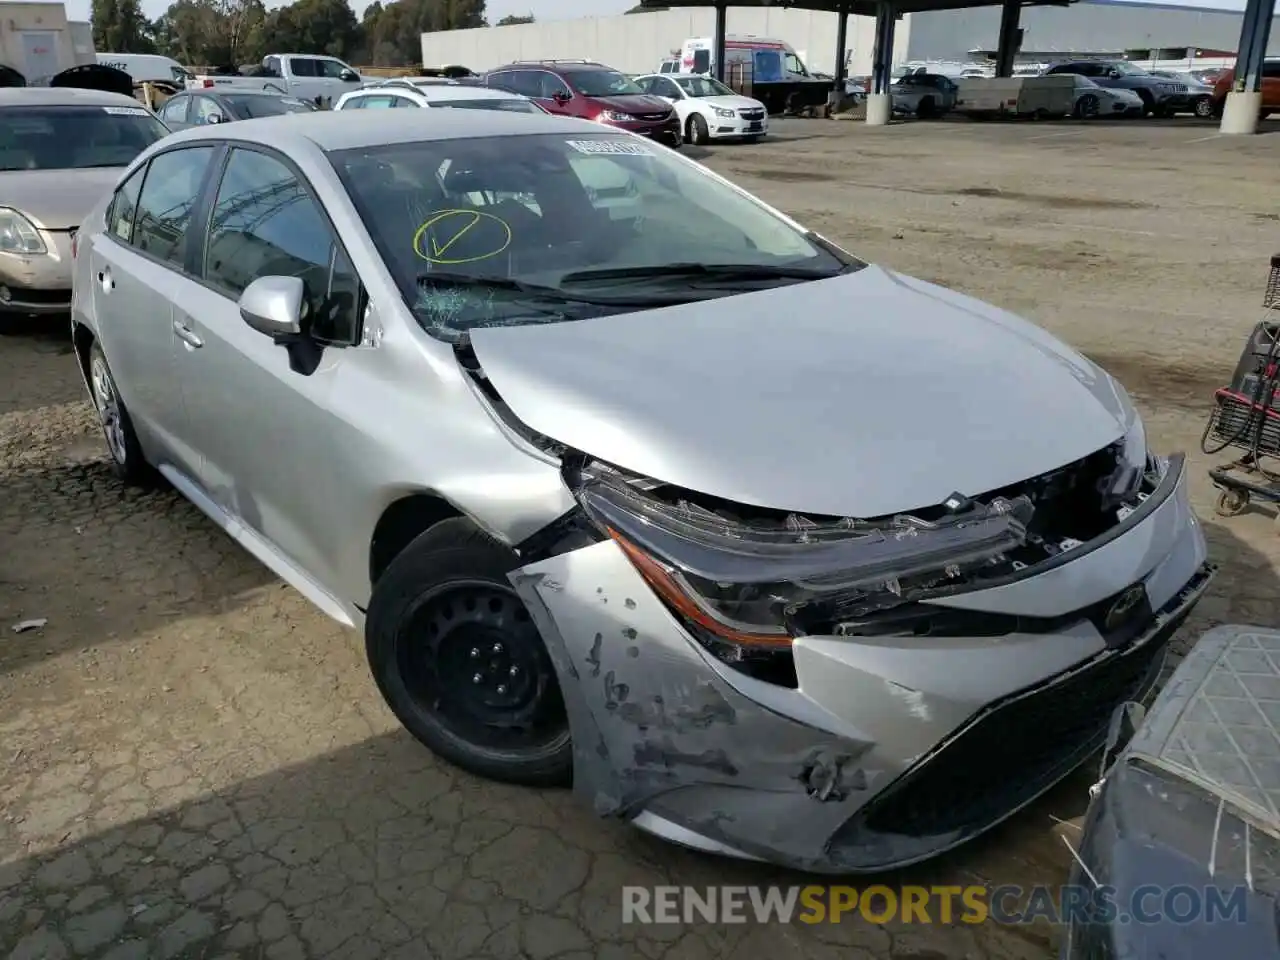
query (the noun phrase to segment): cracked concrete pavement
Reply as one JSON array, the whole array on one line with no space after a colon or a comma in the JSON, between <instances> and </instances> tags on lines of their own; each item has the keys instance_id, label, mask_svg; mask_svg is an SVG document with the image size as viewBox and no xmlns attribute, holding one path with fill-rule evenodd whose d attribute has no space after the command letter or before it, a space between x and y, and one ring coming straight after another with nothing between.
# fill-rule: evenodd
<instances>
[{"instance_id":1,"label":"cracked concrete pavement","mask_svg":"<svg viewBox=\"0 0 1280 960\"><path fill-rule=\"evenodd\" d=\"M172 492L130 493L113 481L59 320L12 329L0 339L0 840L0 955L16 960L186 958L404 958L520 958L692 960L780 955L826 958L1025 960L1050 956L1053 931L981 925L624 925L620 908L623 885L801 883L804 877L681 851L594 816L569 795L486 784L441 764L397 728L368 678L359 637L326 620ZM1197 502L1224 570L1179 643L1224 620L1277 625L1275 532L1261 511L1218 522L1197 444L1214 385L1227 376L1258 308L1267 257L1279 248L1278 136L1187 144L1205 133L1192 125L998 126L920 124L877 131L838 122L785 121L773 143L708 151L706 162L865 256L1023 312L1108 364L1136 394L1157 447L1191 449ZM1050 828L1084 808L1084 774L985 838L941 860L877 882L938 884L1063 882L1069 855ZM49 618L45 628L15 635L7 626L28 617Z\"/></svg>"}]
</instances>

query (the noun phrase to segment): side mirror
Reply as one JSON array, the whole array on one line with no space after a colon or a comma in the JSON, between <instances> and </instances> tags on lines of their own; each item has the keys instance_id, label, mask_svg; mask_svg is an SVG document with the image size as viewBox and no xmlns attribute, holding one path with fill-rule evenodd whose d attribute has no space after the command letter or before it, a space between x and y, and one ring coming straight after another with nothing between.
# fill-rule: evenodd
<instances>
[{"instance_id":1,"label":"side mirror","mask_svg":"<svg viewBox=\"0 0 1280 960\"><path fill-rule=\"evenodd\" d=\"M1121 77L1121 72L1115 69L1110 69L1106 75L1108 78L1117 79Z\"/></svg>"},{"instance_id":2,"label":"side mirror","mask_svg":"<svg viewBox=\"0 0 1280 960\"><path fill-rule=\"evenodd\" d=\"M226 118L220 113L214 113L210 114L206 117L204 122L207 124L220 124L226 122Z\"/></svg>"},{"instance_id":3,"label":"side mirror","mask_svg":"<svg viewBox=\"0 0 1280 960\"><path fill-rule=\"evenodd\" d=\"M300 334L305 291L303 279L296 277L274 276L263 276L253 281L241 294L238 303L241 316L248 326L261 333L274 338L294 336Z\"/></svg>"},{"instance_id":4,"label":"side mirror","mask_svg":"<svg viewBox=\"0 0 1280 960\"><path fill-rule=\"evenodd\" d=\"M352 70L348 69L342 71L339 76L342 81L347 82L357 82L361 78Z\"/></svg>"},{"instance_id":5,"label":"side mirror","mask_svg":"<svg viewBox=\"0 0 1280 960\"><path fill-rule=\"evenodd\" d=\"M568 91L563 90L559 90L554 93L552 98L556 102L561 104L566 103L572 98Z\"/></svg>"}]
</instances>

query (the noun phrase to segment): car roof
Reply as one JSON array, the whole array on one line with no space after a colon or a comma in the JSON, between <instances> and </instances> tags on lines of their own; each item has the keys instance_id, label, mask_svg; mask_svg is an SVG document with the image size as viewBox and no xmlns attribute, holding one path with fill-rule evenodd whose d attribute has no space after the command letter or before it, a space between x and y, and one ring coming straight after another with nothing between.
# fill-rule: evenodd
<instances>
[{"instance_id":1,"label":"car roof","mask_svg":"<svg viewBox=\"0 0 1280 960\"><path fill-rule=\"evenodd\" d=\"M0 88L0 106L130 106L146 109L136 99L124 95L109 92L69 87L25 87L23 88Z\"/></svg>"},{"instance_id":2,"label":"car roof","mask_svg":"<svg viewBox=\"0 0 1280 960\"><path fill-rule=\"evenodd\" d=\"M292 114L240 121L230 124L198 127L176 133L165 139L166 144L198 140L240 140L276 148L287 154L292 149L306 149L312 146L329 151L423 141L544 134L568 135L607 132L599 123L569 117L482 110L420 110L414 111L344 110Z\"/></svg>"},{"instance_id":3,"label":"car roof","mask_svg":"<svg viewBox=\"0 0 1280 960\"><path fill-rule=\"evenodd\" d=\"M480 99L503 100L525 100L529 98L517 94L487 87L457 84L453 85L434 85L428 84L414 91L428 100L446 101L451 100L476 100Z\"/></svg>"}]
</instances>

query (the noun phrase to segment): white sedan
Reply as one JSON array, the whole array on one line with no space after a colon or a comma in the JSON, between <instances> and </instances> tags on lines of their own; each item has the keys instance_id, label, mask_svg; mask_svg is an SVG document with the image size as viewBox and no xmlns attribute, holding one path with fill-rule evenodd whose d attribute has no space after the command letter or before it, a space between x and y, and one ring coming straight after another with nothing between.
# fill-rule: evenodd
<instances>
[{"instance_id":1,"label":"white sedan","mask_svg":"<svg viewBox=\"0 0 1280 960\"><path fill-rule=\"evenodd\" d=\"M1143 101L1137 93L1129 89L1101 86L1090 78L1075 74L1075 100L1073 114L1078 117L1085 118L1108 116L1141 115L1143 108Z\"/></svg>"},{"instance_id":2,"label":"white sedan","mask_svg":"<svg viewBox=\"0 0 1280 960\"><path fill-rule=\"evenodd\" d=\"M647 94L660 97L672 103L680 119L686 142L702 145L712 139L741 139L754 142L768 133L768 116L766 108L760 101L740 95L719 81L700 74L652 74L635 78L635 83Z\"/></svg>"}]
</instances>

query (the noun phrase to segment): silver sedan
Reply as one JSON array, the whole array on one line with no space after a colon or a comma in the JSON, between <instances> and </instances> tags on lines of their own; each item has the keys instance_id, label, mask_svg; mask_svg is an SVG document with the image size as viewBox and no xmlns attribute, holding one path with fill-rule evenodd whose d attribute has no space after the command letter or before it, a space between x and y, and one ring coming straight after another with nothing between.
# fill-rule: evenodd
<instances>
[{"instance_id":1,"label":"silver sedan","mask_svg":"<svg viewBox=\"0 0 1280 960\"><path fill-rule=\"evenodd\" d=\"M1182 457L1149 453L1143 424L1123 388L1099 368L1024 320L955 292L866 263L672 149L585 120L472 109L303 114L184 131L145 152L86 221L76 265L73 340L119 476L134 483L160 473L227 532L337 621L363 629L370 670L392 710L421 743L474 774L525 784L572 784L599 812L697 848L833 873L876 870L929 857L980 833L1022 807L1094 753L1117 705L1142 696L1156 680L1167 645L1212 576Z\"/></svg>"}]
</instances>

